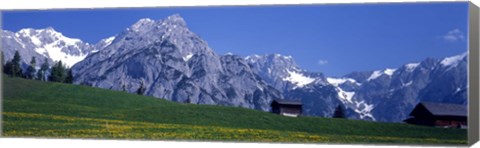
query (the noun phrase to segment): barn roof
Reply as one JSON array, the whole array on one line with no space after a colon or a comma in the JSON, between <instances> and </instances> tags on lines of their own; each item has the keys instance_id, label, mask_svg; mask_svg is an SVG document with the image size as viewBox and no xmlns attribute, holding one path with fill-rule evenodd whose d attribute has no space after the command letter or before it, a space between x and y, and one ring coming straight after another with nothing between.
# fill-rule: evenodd
<instances>
[{"instance_id":1,"label":"barn roof","mask_svg":"<svg viewBox=\"0 0 480 148\"><path fill-rule=\"evenodd\" d=\"M302 105L301 101L299 100L294 100L278 99L274 99L274 102L277 102L278 104L293 105Z\"/></svg>"},{"instance_id":2,"label":"barn roof","mask_svg":"<svg viewBox=\"0 0 480 148\"><path fill-rule=\"evenodd\" d=\"M440 103L426 102L422 102L419 104L422 104L428 111L434 115L439 116L467 116L467 107L466 105L452 104Z\"/></svg>"}]
</instances>

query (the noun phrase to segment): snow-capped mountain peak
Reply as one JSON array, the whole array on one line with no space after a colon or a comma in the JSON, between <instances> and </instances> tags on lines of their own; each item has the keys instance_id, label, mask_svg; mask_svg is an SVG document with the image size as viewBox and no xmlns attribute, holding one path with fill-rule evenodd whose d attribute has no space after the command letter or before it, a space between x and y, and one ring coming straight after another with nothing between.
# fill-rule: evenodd
<instances>
[{"instance_id":1,"label":"snow-capped mountain peak","mask_svg":"<svg viewBox=\"0 0 480 148\"><path fill-rule=\"evenodd\" d=\"M41 29L36 29L30 28L22 29L15 34L15 35L21 43L25 45L25 47L30 49L45 57L47 57L53 61L61 61L69 67L73 66L76 63L84 59L88 53L92 50L88 43L83 43L80 39L65 37L62 33L58 32L51 27Z\"/></svg>"},{"instance_id":2,"label":"snow-capped mountain peak","mask_svg":"<svg viewBox=\"0 0 480 148\"><path fill-rule=\"evenodd\" d=\"M48 44L52 42L57 41L63 42L66 46L76 46L77 44L83 42L79 39L66 37L61 33L56 31L51 27L47 27L49 28L41 29L36 29L30 28L22 29L16 33L16 36L22 38L31 38L31 41L36 45L41 47L42 41Z\"/></svg>"},{"instance_id":3,"label":"snow-capped mountain peak","mask_svg":"<svg viewBox=\"0 0 480 148\"><path fill-rule=\"evenodd\" d=\"M107 45L111 43L112 38L102 40L101 42L109 42L102 45L93 45L86 43L79 39L65 36L63 33L56 31L53 27L41 28L43 29L25 28L16 32L2 31L2 41L6 44L1 44L4 49L4 53L8 60L15 51L19 51L21 53L23 62L27 64L29 63L32 57L36 57L39 65L46 57L50 63L57 61L62 61L66 66L70 67L84 59L88 55L103 49Z\"/></svg>"}]
</instances>

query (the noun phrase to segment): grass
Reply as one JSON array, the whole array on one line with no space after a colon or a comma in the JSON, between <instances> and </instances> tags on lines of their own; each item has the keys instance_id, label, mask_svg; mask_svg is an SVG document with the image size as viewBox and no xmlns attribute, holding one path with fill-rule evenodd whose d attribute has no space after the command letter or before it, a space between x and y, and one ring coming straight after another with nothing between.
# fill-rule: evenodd
<instances>
[{"instance_id":1,"label":"grass","mask_svg":"<svg viewBox=\"0 0 480 148\"><path fill-rule=\"evenodd\" d=\"M310 117L291 118L249 109L208 105L182 104L155 98L114 91L82 86L56 83L35 81L4 77L3 84L4 97L3 102L2 122L3 126L2 136L15 137L85 138L130 139L193 140L222 141L273 142L307 142L350 143L386 143L409 144L444 144L463 145L467 144L467 131L462 129L448 129L417 126L398 123L381 123L351 120Z\"/></svg>"}]
</instances>

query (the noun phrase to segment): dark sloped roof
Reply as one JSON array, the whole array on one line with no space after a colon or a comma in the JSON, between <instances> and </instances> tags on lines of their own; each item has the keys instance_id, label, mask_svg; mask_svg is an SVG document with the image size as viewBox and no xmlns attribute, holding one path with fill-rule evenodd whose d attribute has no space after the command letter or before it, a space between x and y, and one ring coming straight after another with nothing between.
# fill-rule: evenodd
<instances>
[{"instance_id":1,"label":"dark sloped roof","mask_svg":"<svg viewBox=\"0 0 480 148\"><path fill-rule=\"evenodd\" d=\"M419 104L421 104L429 111L434 115L439 116L467 116L467 107L466 105L454 104L440 103L426 102L422 102Z\"/></svg>"},{"instance_id":2,"label":"dark sloped roof","mask_svg":"<svg viewBox=\"0 0 480 148\"><path fill-rule=\"evenodd\" d=\"M302 102L299 100L293 100L279 99L275 99L273 100L279 104L292 105L302 105Z\"/></svg>"}]
</instances>

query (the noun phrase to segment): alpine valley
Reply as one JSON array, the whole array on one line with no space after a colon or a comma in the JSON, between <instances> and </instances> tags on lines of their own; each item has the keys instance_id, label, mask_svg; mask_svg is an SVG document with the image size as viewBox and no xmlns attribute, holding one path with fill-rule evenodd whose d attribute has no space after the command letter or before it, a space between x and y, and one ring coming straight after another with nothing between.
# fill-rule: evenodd
<instances>
[{"instance_id":1,"label":"alpine valley","mask_svg":"<svg viewBox=\"0 0 480 148\"><path fill-rule=\"evenodd\" d=\"M46 59L51 63L60 60L73 69L74 83L76 84L134 93L141 87L145 88L144 95L167 99L172 101L195 104L206 104L241 107L265 111L269 111L272 99L283 99L298 100L303 103L303 114L309 116L331 117L336 107L340 105L345 107L347 118L387 122L403 122L416 104L422 101L450 103L467 105L467 52L441 59L427 58L422 61L408 63L400 67L371 71L353 72L341 77L327 77L322 73L303 70L296 64L293 57L273 53L266 55L254 55L243 57L233 54L219 55L200 37L188 29L186 22L180 15L176 14L161 20L142 19L114 36L102 40L95 44L86 43L79 39L66 37L52 28L38 29L23 29L17 32L2 30L1 38L5 61L12 58L15 51L19 51L25 69L32 57L36 57L38 66Z\"/></svg>"}]
</instances>

